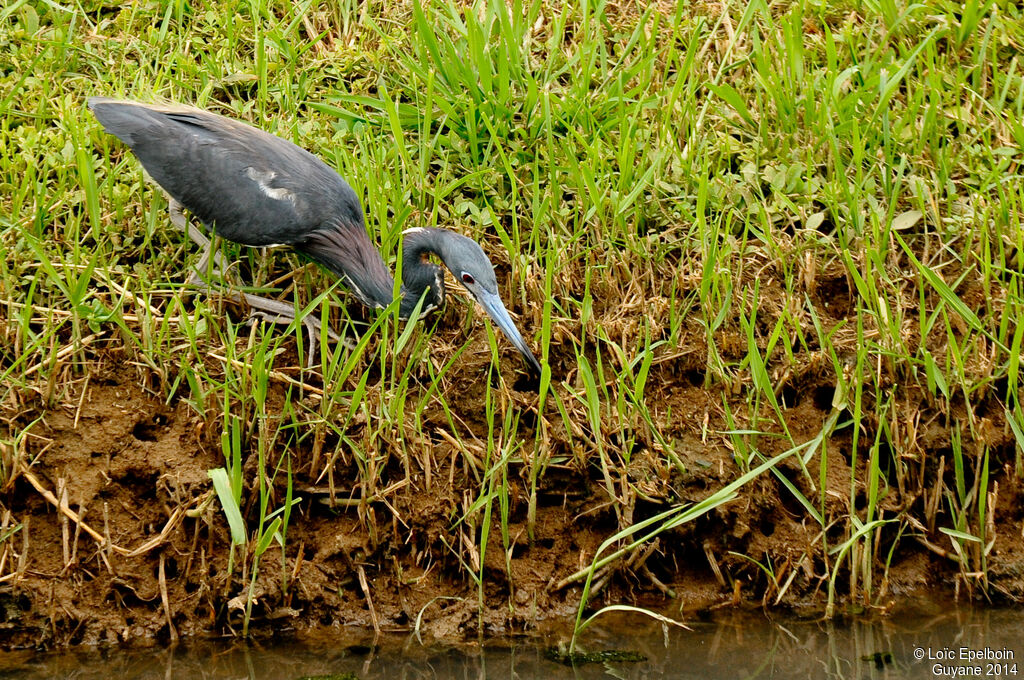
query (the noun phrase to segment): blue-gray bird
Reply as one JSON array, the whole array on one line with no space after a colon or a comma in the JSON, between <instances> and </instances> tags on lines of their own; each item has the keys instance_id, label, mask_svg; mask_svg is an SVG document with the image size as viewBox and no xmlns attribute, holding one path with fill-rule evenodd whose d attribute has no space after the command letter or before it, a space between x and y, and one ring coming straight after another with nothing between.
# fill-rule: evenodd
<instances>
[{"instance_id":1,"label":"blue-gray bird","mask_svg":"<svg viewBox=\"0 0 1024 680\"><path fill-rule=\"evenodd\" d=\"M289 245L340 277L362 303L372 308L384 308L393 301L393 279L367 233L362 208L354 191L334 169L295 144L237 121L191 107L147 104L92 96L87 104L106 131L127 145L152 177L170 196L223 238L248 246ZM422 295L424 312L443 305L445 290L443 271L428 260L428 253L436 254L490 316L538 375L542 369L500 300L493 266L477 242L447 229L413 228L404 232L400 313L403 318L410 316ZM275 314L285 313L283 303L269 300ZM251 304L261 299L246 295Z\"/></svg>"}]
</instances>

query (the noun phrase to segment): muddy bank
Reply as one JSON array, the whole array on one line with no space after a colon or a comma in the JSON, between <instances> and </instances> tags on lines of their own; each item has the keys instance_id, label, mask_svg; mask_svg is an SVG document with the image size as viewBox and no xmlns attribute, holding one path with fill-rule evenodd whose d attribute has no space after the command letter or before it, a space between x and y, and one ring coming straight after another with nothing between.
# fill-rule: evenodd
<instances>
[{"instance_id":1,"label":"muddy bank","mask_svg":"<svg viewBox=\"0 0 1024 680\"><path fill-rule=\"evenodd\" d=\"M739 476L728 436L707 434L729 430L717 394L702 387L685 357L658 363L656 385L662 424L682 465L670 467L652 453L658 443L637 447L620 479L634 494L628 519L615 514L599 466L557 440L567 435L551 427L552 446L565 446L540 479L532 541L528 524L528 480L521 459L507 462L508 536L493 522L481 568L481 524L472 507L486 478L467 467L444 432L444 411L427 411L429 440L400 442L412 455L389 458L372 494L353 485L362 464L341 440L299 440L266 452L269 471L291 466L295 503L284 543L270 542L253 581L254 545L230 548L230 531L206 471L225 465L221 432L182 397L165 404L126 351L97 350L87 373L64 381L64 391L47 404L39 392L26 392L5 411L19 449L4 448L5 464L16 466L0 498L4 537L0 550L0 642L5 649L148 639L165 642L196 635L242 633L248 591L251 633L342 625L403 632L418 626L425 635L448 640L476 633L530 631L542 620L574 615L583 580L575 577L625 521L638 522L680 503L701 501ZM596 574L590 604L675 605L680 615L741 604L825 606L832 578L840 607L887 606L898 594L937 593L992 602L1024 599L1021 486L1011 464L1013 449L994 422L989 466L991 519L985 578L963 572L944 534L924 524L946 512L930 494L954 482L945 430L934 420L919 427L920 461L909 462L922 483L911 490L891 486L880 511L893 521L875 546L870 600L849 596L851 568L822 550L823 534L786 486L786 481L812 494L793 458L742 487L737 498L663 535ZM829 546L839 545L843 530L836 520L849 512L850 478L865 479L863 468L850 470L850 435L839 428L830 438L824 496ZM826 375L809 370L794 375L787 423L796 441L807 441L819 432L832 404ZM250 527L257 516L257 451L247 447L242 512ZM468 363L451 377L466 387L464 399L473 400L474 366ZM280 474L264 480L283 502L288 480ZM286 389L277 383L271 402L283 407ZM526 402L537 395L515 391L511 397ZM806 466L819 471L820 452ZM362 424L349 433L358 442ZM480 588L472 575L486 575Z\"/></svg>"}]
</instances>

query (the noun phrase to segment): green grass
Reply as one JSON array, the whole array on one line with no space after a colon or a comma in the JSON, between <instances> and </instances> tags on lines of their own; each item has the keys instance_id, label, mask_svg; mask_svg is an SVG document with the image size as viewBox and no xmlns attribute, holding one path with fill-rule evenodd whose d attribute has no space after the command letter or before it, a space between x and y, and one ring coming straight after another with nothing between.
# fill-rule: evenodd
<instances>
[{"instance_id":1,"label":"green grass","mask_svg":"<svg viewBox=\"0 0 1024 680\"><path fill-rule=\"evenodd\" d=\"M889 566L922 545L953 560L959 583L980 596L1008 595L988 578L1001 522L997 482L1024 475L1020 367L1024 305L1024 66L1024 16L1014 3L812 3L638 6L586 1L561 9L542 2L273 4L255 0L210 7L180 2L127 5L10 3L0 14L0 277L0 513L26 511L12 490L23 470L47 462L38 437L43 414L81 399L81 379L116 353L142 384L170 405L184 402L224 451L224 469L212 481L229 519L214 526L222 550L241 550L217 606L255 585L260 571L272 569L286 594L296 557L286 533L302 520L301 487L328 485L331 499L354 501L371 550L404 545L399 516L383 519L396 498L438 493L451 504L439 558L472 586L479 610L515 606L514 561L538 539L555 469L568 470L589 499L577 522L597 513L595 551L580 550L587 569L562 576L564 587L582 583L578 624L604 576L637 572L649 557L669 571L676 539L655 542L736 497L784 502L787 521L807 537L791 556L750 551L720 527L701 527L734 582L795 599L822 597L811 578L802 589L776 564L803 559L824 582L830 614L840 599L869 606L886 599ZM362 200L372 238L394 270L402 229L447 226L479 240L497 266L501 294L546 368L535 393L511 347L457 294L438 317L403 326L394 314L368 315L325 274L285 253L272 257L221 242L237 280L319 314L350 343L307 342L302 328L246 327L225 297L187 292L179 283L194 252L168 226L165 201L121 144L103 133L83 103L93 94L187 102L252 123L317 153L348 179ZM0 580L18 567L11 529L0 540ZM486 586L495 570L505 575L500 596Z\"/></svg>"}]
</instances>

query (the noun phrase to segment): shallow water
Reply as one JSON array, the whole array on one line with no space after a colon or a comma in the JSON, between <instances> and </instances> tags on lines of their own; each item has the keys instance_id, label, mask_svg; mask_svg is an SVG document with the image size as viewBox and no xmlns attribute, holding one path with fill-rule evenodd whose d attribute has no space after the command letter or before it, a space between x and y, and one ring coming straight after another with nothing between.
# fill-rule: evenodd
<instances>
[{"instance_id":1,"label":"shallow water","mask_svg":"<svg viewBox=\"0 0 1024 680\"><path fill-rule=\"evenodd\" d=\"M412 635L387 634L376 641L359 632L344 631L269 645L230 640L194 642L167 649L92 648L50 653L17 652L0 653L0 677L16 679L73 678L77 680L147 678L235 679L239 678L296 680L311 677L386 679L458 678L463 679L542 678L702 678L935 678L976 673L982 677L1024 678L1024 609L975 609L930 603L913 605L890 617L834 622L754 613L720 612L707 619L688 622L692 630L670 629L637 615L601 620L584 634L581 645L589 652L615 650L642 654L645 662L607 661L571 666L552 661L544 650L564 639L563 632L524 638L489 638L481 644L442 645L421 643ZM1002 659L969 659L969 653L987 654Z\"/></svg>"}]
</instances>

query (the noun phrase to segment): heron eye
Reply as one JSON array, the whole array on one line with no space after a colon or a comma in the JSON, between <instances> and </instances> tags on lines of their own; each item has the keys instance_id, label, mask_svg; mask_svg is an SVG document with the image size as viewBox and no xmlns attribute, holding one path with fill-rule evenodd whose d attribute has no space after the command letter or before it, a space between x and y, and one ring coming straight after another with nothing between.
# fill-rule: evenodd
<instances>
[{"instance_id":1,"label":"heron eye","mask_svg":"<svg viewBox=\"0 0 1024 680\"><path fill-rule=\"evenodd\" d=\"M471 285L475 283L475 279L469 273L463 272L461 276L463 283L467 285Z\"/></svg>"}]
</instances>

